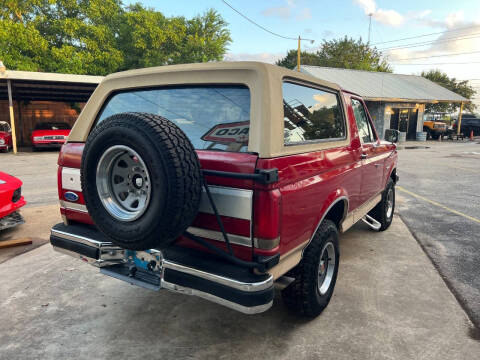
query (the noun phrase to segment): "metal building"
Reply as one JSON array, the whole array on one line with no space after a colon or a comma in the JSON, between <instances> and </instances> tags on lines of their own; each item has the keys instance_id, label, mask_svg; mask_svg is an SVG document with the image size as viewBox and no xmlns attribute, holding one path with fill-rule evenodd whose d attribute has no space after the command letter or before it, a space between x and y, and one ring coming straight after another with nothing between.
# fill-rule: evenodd
<instances>
[{"instance_id":1,"label":"metal building","mask_svg":"<svg viewBox=\"0 0 480 360\"><path fill-rule=\"evenodd\" d=\"M66 122L72 125L83 106L103 78L99 76L64 74L5 70L4 66L0 70L0 121L7 121L11 126L19 146L30 146L30 135L31 131L37 123L51 120Z\"/></svg>"},{"instance_id":2,"label":"metal building","mask_svg":"<svg viewBox=\"0 0 480 360\"><path fill-rule=\"evenodd\" d=\"M365 100L379 135L383 137L384 129L396 129L405 133L407 140L415 140L417 132L423 132L423 117L425 109L425 104L443 102L469 102L467 99L421 76L344 69L301 65L301 71L321 79L336 83L346 90L354 92L361 96Z\"/></svg>"}]
</instances>

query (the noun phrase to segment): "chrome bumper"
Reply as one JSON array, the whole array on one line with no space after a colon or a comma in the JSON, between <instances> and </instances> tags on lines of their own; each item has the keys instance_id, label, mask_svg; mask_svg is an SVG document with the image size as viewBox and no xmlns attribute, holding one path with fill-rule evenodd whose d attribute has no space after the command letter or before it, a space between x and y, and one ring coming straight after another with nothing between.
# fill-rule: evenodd
<instances>
[{"instance_id":1,"label":"chrome bumper","mask_svg":"<svg viewBox=\"0 0 480 360\"><path fill-rule=\"evenodd\" d=\"M104 239L98 231L77 226L66 226L62 224L58 224L52 228L50 241L55 250L82 260L94 266L99 267L101 273L130 283L139 286L153 290L165 289L189 295L197 296L228 307L246 314L252 314L264 312L272 306L274 293L273 278L270 274L257 276L223 263L213 264L205 260L209 255L184 248L164 251L153 249L145 251L134 251L123 249ZM199 260L198 266L191 265ZM220 261L212 257L212 262Z\"/></svg>"}]
</instances>

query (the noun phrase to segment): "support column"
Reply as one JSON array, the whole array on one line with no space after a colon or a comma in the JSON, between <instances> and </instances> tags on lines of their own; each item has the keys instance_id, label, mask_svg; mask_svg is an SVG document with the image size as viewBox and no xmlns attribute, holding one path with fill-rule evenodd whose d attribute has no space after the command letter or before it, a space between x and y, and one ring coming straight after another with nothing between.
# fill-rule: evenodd
<instances>
[{"instance_id":1,"label":"support column","mask_svg":"<svg viewBox=\"0 0 480 360\"><path fill-rule=\"evenodd\" d=\"M10 124L12 132L12 138L13 150L14 154L17 154L17 147L16 132L14 116L13 104L12 95L12 91L11 80L7 80L8 94L9 106Z\"/></svg>"},{"instance_id":2,"label":"support column","mask_svg":"<svg viewBox=\"0 0 480 360\"><path fill-rule=\"evenodd\" d=\"M459 112L458 120L457 135L461 134L460 133L462 117L463 107L464 103L462 101L461 104ZM466 135L465 133L464 135Z\"/></svg>"}]
</instances>

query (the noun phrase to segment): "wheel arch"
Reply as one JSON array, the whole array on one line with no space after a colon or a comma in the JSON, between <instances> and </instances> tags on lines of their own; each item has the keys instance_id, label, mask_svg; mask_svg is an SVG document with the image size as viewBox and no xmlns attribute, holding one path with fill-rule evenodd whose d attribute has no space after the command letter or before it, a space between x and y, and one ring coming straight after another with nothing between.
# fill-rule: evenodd
<instances>
[{"instance_id":1,"label":"wheel arch","mask_svg":"<svg viewBox=\"0 0 480 360\"><path fill-rule=\"evenodd\" d=\"M305 250L310 244L318 229L324 220L327 219L331 220L337 225L337 229L346 217L348 213L349 205L348 197L347 192L339 188L334 194L334 195L329 202L327 202L328 205L324 207L325 209L322 213L318 222L308 242L302 250L302 259Z\"/></svg>"}]
</instances>

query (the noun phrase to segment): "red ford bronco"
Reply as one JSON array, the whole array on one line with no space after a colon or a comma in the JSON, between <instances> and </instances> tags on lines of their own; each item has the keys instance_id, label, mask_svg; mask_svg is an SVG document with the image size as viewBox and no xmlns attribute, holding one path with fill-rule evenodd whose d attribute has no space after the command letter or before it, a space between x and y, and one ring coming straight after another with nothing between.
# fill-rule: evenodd
<instances>
[{"instance_id":1,"label":"red ford bronco","mask_svg":"<svg viewBox=\"0 0 480 360\"><path fill-rule=\"evenodd\" d=\"M267 310L273 303L275 282L283 286L282 295L288 307L305 316L315 317L326 307L333 293L339 266L338 235L362 219L375 230L384 231L391 224L394 211L397 156L395 130L385 134L390 141L380 141L362 98L332 83L272 65L252 62L227 62L157 67L114 74L104 79L85 106L59 156L58 185L63 222L52 227L50 242L56 250L71 255L100 268L103 274L153 290L166 289L204 298L245 313L257 313Z\"/></svg>"}]
</instances>

